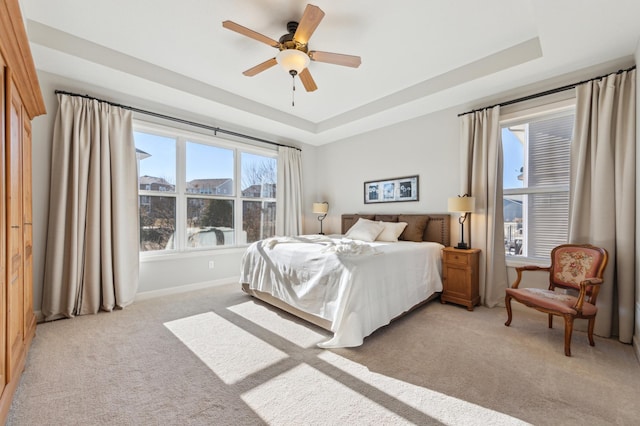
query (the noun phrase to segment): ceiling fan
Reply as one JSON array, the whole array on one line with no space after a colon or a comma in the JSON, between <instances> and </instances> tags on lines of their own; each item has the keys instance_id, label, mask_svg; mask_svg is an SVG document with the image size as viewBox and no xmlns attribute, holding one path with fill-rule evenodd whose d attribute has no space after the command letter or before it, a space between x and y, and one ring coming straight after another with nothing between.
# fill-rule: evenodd
<instances>
[{"instance_id":1,"label":"ceiling fan","mask_svg":"<svg viewBox=\"0 0 640 426\"><path fill-rule=\"evenodd\" d=\"M361 57L327 52L308 50L308 43L311 36L323 18L325 14L319 7L308 4L305 9L300 22L290 21L287 25L288 33L282 36L278 41L247 28L231 21L227 20L222 23L223 27L279 49L280 51L276 56L243 72L244 76L253 76L279 63L294 78L298 75L306 91L311 92L316 90L317 86L310 73L308 67L310 61L321 62L356 68L361 64Z\"/></svg>"}]
</instances>

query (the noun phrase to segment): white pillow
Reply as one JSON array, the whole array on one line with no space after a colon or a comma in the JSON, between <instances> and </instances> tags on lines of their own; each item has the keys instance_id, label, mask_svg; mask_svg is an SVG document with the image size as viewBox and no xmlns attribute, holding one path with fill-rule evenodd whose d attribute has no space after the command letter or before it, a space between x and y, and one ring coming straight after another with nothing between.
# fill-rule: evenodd
<instances>
[{"instance_id":1,"label":"white pillow","mask_svg":"<svg viewBox=\"0 0 640 426\"><path fill-rule=\"evenodd\" d=\"M346 233L345 237L357 240L371 242L375 241L376 237L384 230L384 226L381 222L377 222L362 218L359 218L355 225L352 226Z\"/></svg>"},{"instance_id":2,"label":"white pillow","mask_svg":"<svg viewBox=\"0 0 640 426\"><path fill-rule=\"evenodd\" d=\"M376 237L376 241L397 242L399 237L402 233L407 225L407 222L381 222L384 226L383 231Z\"/></svg>"}]
</instances>

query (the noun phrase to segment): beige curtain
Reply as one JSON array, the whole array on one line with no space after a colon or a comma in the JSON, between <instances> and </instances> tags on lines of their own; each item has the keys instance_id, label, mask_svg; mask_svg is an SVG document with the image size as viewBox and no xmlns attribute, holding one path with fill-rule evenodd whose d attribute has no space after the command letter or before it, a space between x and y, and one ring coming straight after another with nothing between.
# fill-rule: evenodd
<instances>
[{"instance_id":1,"label":"beige curtain","mask_svg":"<svg viewBox=\"0 0 640 426\"><path fill-rule=\"evenodd\" d=\"M302 234L302 178L301 151L294 148L280 146L278 153L278 185L276 193L276 234L280 236L296 236Z\"/></svg>"},{"instance_id":2,"label":"beige curtain","mask_svg":"<svg viewBox=\"0 0 640 426\"><path fill-rule=\"evenodd\" d=\"M503 302L507 285L507 275L504 246L503 213L502 180L502 152L499 121L500 106L463 115L460 122L462 165L461 192L475 196L475 210L470 216L470 247L481 249L479 279L481 303L489 307L493 307Z\"/></svg>"},{"instance_id":3,"label":"beige curtain","mask_svg":"<svg viewBox=\"0 0 640 426\"><path fill-rule=\"evenodd\" d=\"M59 106L54 129L51 166L50 202L42 309L45 320L49 320L122 308L133 301L138 285L138 223L137 174L131 112L96 100L58 94Z\"/></svg>"},{"instance_id":4,"label":"beige curtain","mask_svg":"<svg viewBox=\"0 0 640 426\"><path fill-rule=\"evenodd\" d=\"M635 95L636 69L581 84L577 88L576 120L571 155L570 217L569 241L577 243L590 243L605 248L609 254L609 261L598 301L599 310L595 326L595 334L607 337L615 334L622 342L631 343L634 330L635 276L634 270L635 248L635 231L636 117Z\"/></svg>"}]
</instances>

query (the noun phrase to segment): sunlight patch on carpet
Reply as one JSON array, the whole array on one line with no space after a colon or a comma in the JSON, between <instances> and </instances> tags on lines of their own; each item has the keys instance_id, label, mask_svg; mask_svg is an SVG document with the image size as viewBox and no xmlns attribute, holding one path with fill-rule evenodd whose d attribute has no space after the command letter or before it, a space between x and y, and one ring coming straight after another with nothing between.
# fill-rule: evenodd
<instances>
[{"instance_id":1,"label":"sunlight patch on carpet","mask_svg":"<svg viewBox=\"0 0 640 426\"><path fill-rule=\"evenodd\" d=\"M168 322L163 324L216 374L227 384L233 384L247 377L288 357L288 355L212 312L205 313Z\"/></svg>"},{"instance_id":2,"label":"sunlight patch on carpet","mask_svg":"<svg viewBox=\"0 0 640 426\"><path fill-rule=\"evenodd\" d=\"M306 364L301 364L241 395L242 399L268 424L328 424L360 424L376 419L376 424L410 424L407 420Z\"/></svg>"},{"instance_id":3,"label":"sunlight patch on carpet","mask_svg":"<svg viewBox=\"0 0 640 426\"><path fill-rule=\"evenodd\" d=\"M301 347L306 348L312 347L327 339L327 337L313 330L308 327L297 323L288 318L284 318L266 307L252 302L247 302L227 308L230 310L256 324L264 327L275 334Z\"/></svg>"},{"instance_id":4,"label":"sunlight patch on carpet","mask_svg":"<svg viewBox=\"0 0 640 426\"><path fill-rule=\"evenodd\" d=\"M530 425L525 422L511 416L462 400L425 388L373 372L364 366L329 351L326 351L318 355L319 358L339 369L363 381L409 406L424 413L430 418L435 419L445 424L480 424L503 425Z\"/></svg>"}]
</instances>

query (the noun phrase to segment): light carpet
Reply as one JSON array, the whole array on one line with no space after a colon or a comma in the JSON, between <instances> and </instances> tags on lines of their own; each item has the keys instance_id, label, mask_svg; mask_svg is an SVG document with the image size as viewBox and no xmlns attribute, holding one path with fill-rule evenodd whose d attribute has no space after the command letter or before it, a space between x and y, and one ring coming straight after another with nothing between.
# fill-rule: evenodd
<instances>
[{"instance_id":1,"label":"light carpet","mask_svg":"<svg viewBox=\"0 0 640 426\"><path fill-rule=\"evenodd\" d=\"M464 307L434 301L372 334L359 348L322 350L315 345L329 336L327 332L244 295L236 284L138 302L122 311L68 319L39 325L8 418L8 425L83 425L106 424L131 425L385 425L406 424L489 425L533 424L540 425L630 425L639 423L640 367L631 346L596 336L596 347L589 347L585 332L574 331L571 359L563 355L563 330L560 320L552 331L546 327L546 314L516 309L511 327L505 327L506 310L480 307L469 313Z\"/></svg>"}]
</instances>

